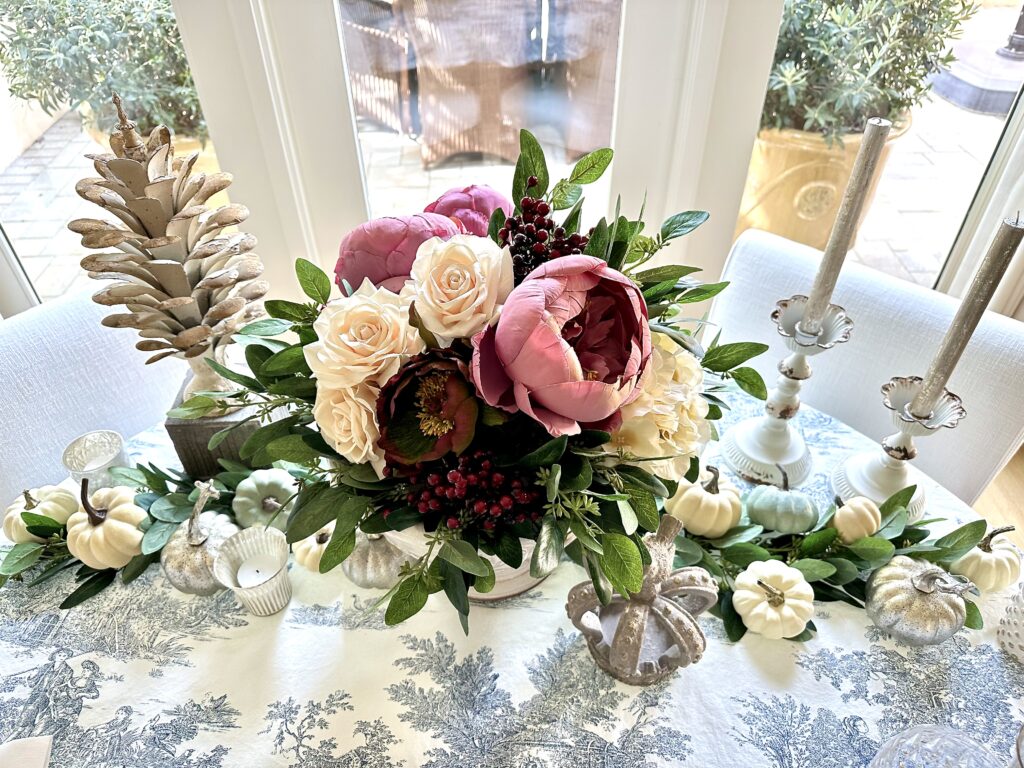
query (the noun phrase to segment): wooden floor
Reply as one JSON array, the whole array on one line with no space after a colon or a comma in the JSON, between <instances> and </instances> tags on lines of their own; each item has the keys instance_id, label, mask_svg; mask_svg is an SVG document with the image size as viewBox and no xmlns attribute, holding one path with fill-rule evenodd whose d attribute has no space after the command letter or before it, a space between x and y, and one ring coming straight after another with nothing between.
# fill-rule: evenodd
<instances>
[{"instance_id":1,"label":"wooden floor","mask_svg":"<svg viewBox=\"0 0 1024 768\"><path fill-rule=\"evenodd\" d=\"M1010 536L1018 546L1024 547L1024 449L1021 449L974 504L974 510L984 517L993 525L1014 525L1018 528Z\"/></svg>"}]
</instances>

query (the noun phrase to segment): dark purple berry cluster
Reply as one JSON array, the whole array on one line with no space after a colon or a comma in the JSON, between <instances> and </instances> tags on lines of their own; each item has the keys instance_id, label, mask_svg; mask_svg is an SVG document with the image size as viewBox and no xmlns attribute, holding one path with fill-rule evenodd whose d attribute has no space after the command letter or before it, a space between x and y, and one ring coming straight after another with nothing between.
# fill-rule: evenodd
<instances>
[{"instance_id":1,"label":"dark purple berry cluster","mask_svg":"<svg viewBox=\"0 0 1024 768\"><path fill-rule=\"evenodd\" d=\"M405 498L408 505L418 510L425 518L425 527L430 531L438 524L452 529L470 527L492 532L501 524L509 525L539 520L542 514L542 495L529 472L512 467L497 467L493 454L483 449L457 457L449 456L435 462L421 463L409 468L405 478L410 486Z\"/></svg>"},{"instance_id":2,"label":"dark purple berry cluster","mask_svg":"<svg viewBox=\"0 0 1024 768\"><path fill-rule=\"evenodd\" d=\"M565 255L582 253L589 238L577 233L568 234L549 217L551 206L541 199L527 196L520 200L521 215L508 217L498 234L500 244L509 246L514 266L514 282L519 285L534 268L548 261ZM537 185L537 177L531 176L527 182L527 189Z\"/></svg>"}]
</instances>

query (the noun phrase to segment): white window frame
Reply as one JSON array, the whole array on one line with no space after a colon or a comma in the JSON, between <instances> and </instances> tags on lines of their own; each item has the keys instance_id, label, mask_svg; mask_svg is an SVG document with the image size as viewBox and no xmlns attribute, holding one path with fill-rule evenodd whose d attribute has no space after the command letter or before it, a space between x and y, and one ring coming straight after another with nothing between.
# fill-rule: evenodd
<instances>
[{"instance_id":1,"label":"white window frame","mask_svg":"<svg viewBox=\"0 0 1024 768\"><path fill-rule=\"evenodd\" d=\"M12 316L39 304L40 300L17 258L14 250L8 238L0 228L0 320Z\"/></svg>"}]
</instances>

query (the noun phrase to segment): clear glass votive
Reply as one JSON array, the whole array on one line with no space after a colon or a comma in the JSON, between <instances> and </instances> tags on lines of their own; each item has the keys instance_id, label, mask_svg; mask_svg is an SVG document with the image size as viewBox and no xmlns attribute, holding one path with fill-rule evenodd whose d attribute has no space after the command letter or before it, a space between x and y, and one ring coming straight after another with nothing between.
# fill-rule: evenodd
<instances>
[{"instance_id":1,"label":"clear glass votive","mask_svg":"<svg viewBox=\"0 0 1024 768\"><path fill-rule=\"evenodd\" d=\"M244 608L255 616L268 616L283 610L291 599L292 589L287 567L289 550L285 534L278 529L256 526L239 531L224 541L214 561L213 569L215 578L232 592Z\"/></svg>"},{"instance_id":2,"label":"clear glass votive","mask_svg":"<svg viewBox=\"0 0 1024 768\"><path fill-rule=\"evenodd\" d=\"M111 430L99 430L84 434L74 439L65 449L62 456L62 462L77 486L84 479L88 479L90 491L117 485L109 470L116 466L126 466L128 462L125 450L125 441L119 433Z\"/></svg>"}]
</instances>

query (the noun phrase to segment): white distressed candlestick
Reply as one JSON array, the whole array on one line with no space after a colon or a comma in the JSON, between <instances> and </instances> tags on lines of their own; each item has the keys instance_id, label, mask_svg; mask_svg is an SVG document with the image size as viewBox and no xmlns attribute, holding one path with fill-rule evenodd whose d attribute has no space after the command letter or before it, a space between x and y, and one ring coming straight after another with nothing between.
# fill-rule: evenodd
<instances>
[{"instance_id":1,"label":"white distressed candlestick","mask_svg":"<svg viewBox=\"0 0 1024 768\"><path fill-rule=\"evenodd\" d=\"M1007 218L1003 221L964 298L929 368L920 391L910 405L910 413L917 418L927 418L932 412L969 341L981 319L1012 259L1024 238L1024 220L1019 215L1014 219Z\"/></svg>"},{"instance_id":2,"label":"white distressed candlestick","mask_svg":"<svg viewBox=\"0 0 1024 768\"><path fill-rule=\"evenodd\" d=\"M855 235L869 188L873 180L892 122L876 116L868 120L860 147L827 244L807 302L806 310L800 326L801 332L814 337L820 333L841 269Z\"/></svg>"}]
</instances>

